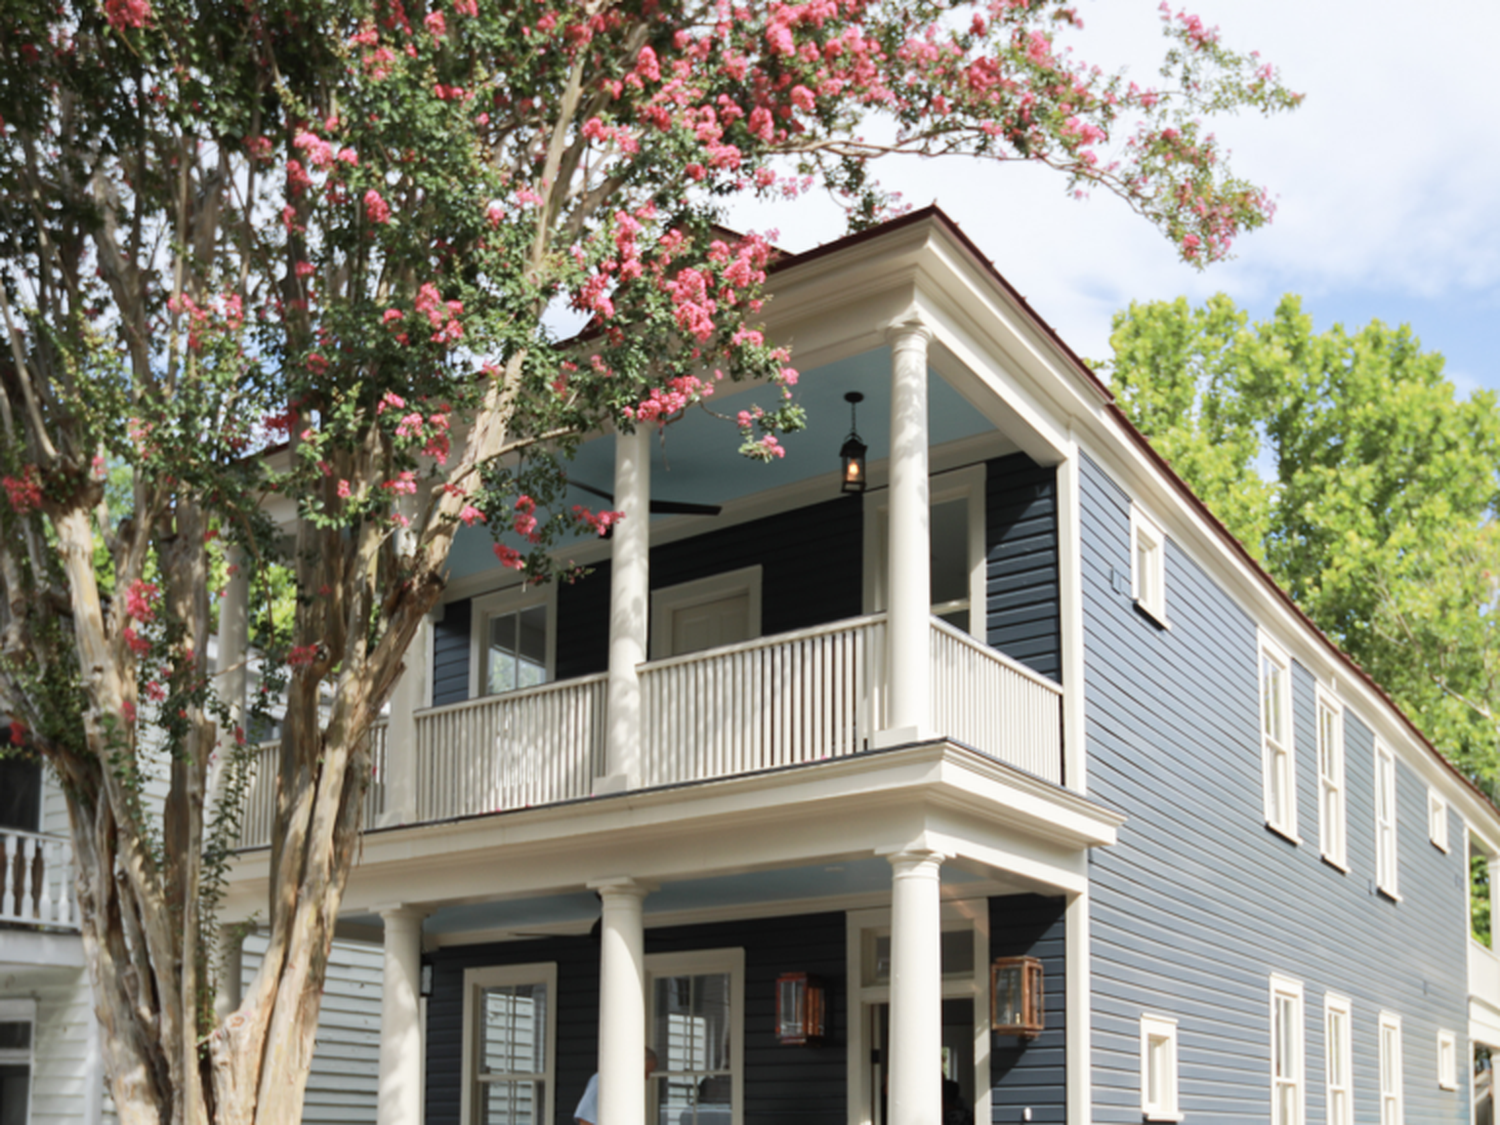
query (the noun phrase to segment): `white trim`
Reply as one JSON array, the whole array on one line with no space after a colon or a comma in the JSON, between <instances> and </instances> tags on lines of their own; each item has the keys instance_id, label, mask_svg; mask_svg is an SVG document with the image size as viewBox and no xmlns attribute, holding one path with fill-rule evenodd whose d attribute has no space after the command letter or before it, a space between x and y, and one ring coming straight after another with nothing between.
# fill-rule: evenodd
<instances>
[{"instance_id":1,"label":"white trim","mask_svg":"<svg viewBox=\"0 0 1500 1125\"><path fill-rule=\"evenodd\" d=\"M1145 513L1136 502L1132 502L1130 512L1130 548L1132 595L1138 608L1163 627L1169 627L1166 611L1166 537L1159 524Z\"/></svg>"},{"instance_id":2,"label":"white trim","mask_svg":"<svg viewBox=\"0 0 1500 1125\"><path fill-rule=\"evenodd\" d=\"M1067 1033L1065 1037L1065 1072L1067 1119L1069 1125L1089 1125L1092 1121L1092 1038L1090 900L1086 890L1070 900L1065 907L1065 1013Z\"/></svg>"},{"instance_id":3,"label":"white trim","mask_svg":"<svg viewBox=\"0 0 1500 1125\"><path fill-rule=\"evenodd\" d=\"M1399 852L1398 787L1395 756L1384 742L1376 739L1374 754L1374 816L1377 888L1391 899L1399 900ZM1388 810L1388 815L1382 816L1382 805Z\"/></svg>"},{"instance_id":4,"label":"white trim","mask_svg":"<svg viewBox=\"0 0 1500 1125\"><path fill-rule=\"evenodd\" d=\"M0 1000L0 1022L29 1023L30 1029L27 1046L23 1049L0 1049L0 1065L22 1066L27 1067L26 1122L33 1121L36 1110L35 1104L37 1023L35 999L29 998Z\"/></svg>"},{"instance_id":5,"label":"white trim","mask_svg":"<svg viewBox=\"0 0 1500 1125\"><path fill-rule=\"evenodd\" d=\"M676 611L721 600L744 593L748 598L746 641L762 637L762 568L759 563L751 566L723 572L651 591L649 659L654 661L679 655L672 651L672 616Z\"/></svg>"},{"instance_id":6,"label":"white trim","mask_svg":"<svg viewBox=\"0 0 1500 1125\"><path fill-rule=\"evenodd\" d=\"M649 1048L655 1013L654 978L660 976L706 974L725 971L730 974L730 1057L732 1102L731 1125L742 1125L744 1104L744 1064L743 1049L746 1026L744 991L745 953L744 948L721 948L672 953L650 954L643 957L646 980L646 1040ZM658 1074L667 1070L664 1052L658 1047ZM648 1083L648 1104L654 1109L654 1086ZM660 1115L648 1112L646 1121Z\"/></svg>"},{"instance_id":7,"label":"white trim","mask_svg":"<svg viewBox=\"0 0 1500 1125\"><path fill-rule=\"evenodd\" d=\"M1457 1090L1458 1086L1457 1075L1458 1071L1457 1058L1457 1036L1452 1030L1439 1029L1436 1036L1436 1063L1437 1081L1440 1088L1446 1090Z\"/></svg>"},{"instance_id":8,"label":"white trim","mask_svg":"<svg viewBox=\"0 0 1500 1125\"><path fill-rule=\"evenodd\" d=\"M474 1090L478 1082L476 1056L479 1045L478 1031L480 1014L476 1006L477 993L483 988L524 984L544 984L547 990L545 1061L543 1071L545 1115L539 1120L550 1121L555 1119L556 1030L558 1021L557 966L555 962L536 963L470 968L464 969L463 990L461 1124L468 1125L476 1119L479 1107L475 1105Z\"/></svg>"},{"instance_id":9,"label":"white trim","mask_svg":"<svg viewBox=\"0 0 1500 1125\"><path fill-rule=\"evenodd\" d=\"M1348 833L1345 724L1343 705L1333 693L1319 683L1315 695L1315 743L1318 765L1318 808L1320 848L1323 859L1343 871L1348 872ZM1325 713L1328 717L1329 744L1324 747Z\"/></svg>"},{"instance_id":10,"label":"white trim","mask_svg":"<svg viewBox=\"0 0 1500 1125\"><path fill-rule=\"evenodd\" d=\"M1325 1103L1327 1125L1353 1125L1354 1118L1353 1105L1354 1093L1352 1039L1353 1014L1351 1001L1346 997L1333 993L1325 993L1324 1009ZM1334 1072L1334 1055L1329 1046L1337 1035L1340 1042L1344 1074L1339 1075ZM1336 1096L1341 1093L1342 1114L1334 1110ZM1339 1017L1340 1025L1337 1029L1333 1025L1335 1014Z\"/></svg>"},{"instance_id":11,"label":"white trim","mask_svg":"<svg viewBox=\"0 0 1500 1125\"><path fill-rule=\"evenodd\" d=\"M1283 648L1262 632L1258 636L1257 656L1258 708L1261 733L1265 823L1272 829L1295 843L1300 843L1297 833L1297 778L1293 713L1292 662ZM1273 690L1276 697L1269 700L1279 723L1280 730L1270 730L1268 719L1268 693ZM1268 674L1278 673L1278 686L1268 685Z\"/></svg>"},{"instance_id":12,"label":"white trim","mask_svg":"<svg viewBox=\"0 0 1500 1125\"><path fill-rule=\"evenodd\" d=\"M1305 1122L1306 1090L1306 1040L1303 984L1299 981L1272 972L1269 981L1270 1052L1269 1072L1272 1125L1301 1125ZM1278 1007L1281 1002L1289 1002L1290 1020L1281 1029L1295 1037L1289 1045L1278 1042ZM1290 1117L1280 1114L1281 1090L1290 1086L1294 1095ZM1283 1047L1286 1051L1289 1073L1279 1073L1278 1055Z\"/></svg>"},{"instance_id":13,"label":"white trim","mask_svg":"<svg viewBox=\"0 0 1500 1125\"><path fill-rule=\"evenodd\" d=\"M1140 1020L1140 1072L1139 1076L1142 1117L1149 1121L1180 1121L1184 1118L1180 1110L1178 1052L1178 1022L1176 1018L1154 1013L1142 1013ZM1162 1066L1161 1094L1156 1100L1151 1097L1151 1078L1153 1064L1159 1062ZM1160 1055L1152 1048L1159 1043Z\"/></svg>"},{"instance_id":14,"label":"white trim","mask_svg":"<svg viewBox=\"0 0 1500 1125\"><path fill-rule=\"evenodd\" d=\"M1429 787L1427 791L1428 824L1429 838L1432 844L1445 853L1450 852L1449 835L1449 806L1447 801L1434 787Z\"/></svg>"},{"instance_id":15,"label":"white trim","mask_svg":"<svg viewBox=\"0 0 1500 1125\"><path fill-rule=\"evenodd\" d=\"M546 607L546 683L555 682L558 583L550 582L539 587L516 584L472 599L471 612L468 700L474 700L488 694L484 691L485 659L488 624L491 617L505 613L511 613L541 605Z\"/></svg>"},{"instance_id":16,"label":"white trim","mask_svg":"<svg viewBox=\"0 0 1500 1125\"><path fill-rule=\"evenodd\" d=\"M1080 455L1075 443L1056 469L1058 569L1062 681L1066 688L1064 699L1064 784L1081 794L1087 793L1087 757L1084 738L1080 736L1067 737L1065 733L1085 731L1085 674L1084 651L1085 621L1082 569L1080 482ZM1076 1066L1070 1053L1068 1071L1070 1076L1083 1065L1081 1059ZM1078 1026L1070 1016L1069 1028ZM1070 1106L1074 1102L1070 1086Z\"/></svg>"},{"instance_id":17,"label":"white trim","mask_svg":"<svg viewBox=\"0 0 1500 1125\"><path fill-rule=\"evenodd\" d=\"M1381 1011L1378 1016L1377 1033L1377 1070L1379 1077L1377 1096L1380 1125L1404 1125L1404 1108L1402 1030L1401 1016L1387 1011ZM1393 1032L1391 1057L1387 1057L1385 1049L1386 1032Z\"/></svg>"}]
</instances>

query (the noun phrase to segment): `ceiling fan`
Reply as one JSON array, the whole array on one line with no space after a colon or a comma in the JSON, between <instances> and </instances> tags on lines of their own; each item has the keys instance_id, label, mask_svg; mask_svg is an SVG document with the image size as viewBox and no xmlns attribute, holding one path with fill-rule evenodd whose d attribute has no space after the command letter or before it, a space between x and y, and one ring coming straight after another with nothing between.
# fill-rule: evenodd
<instances>
[{"instance_id":1,"label":"ceiling fan","mask_svg":"<svg viewBox=\"0 0 1500 1125\"><path fill-rule=\"evenodd\" d=\"M721 506L678 501L651 499L649 506L650 514L671 514L717 516L723 511ZM570 486L603 499L612 504L614 499L611 493L570 478L568 482Z\"/></svg>"}]
</instances>

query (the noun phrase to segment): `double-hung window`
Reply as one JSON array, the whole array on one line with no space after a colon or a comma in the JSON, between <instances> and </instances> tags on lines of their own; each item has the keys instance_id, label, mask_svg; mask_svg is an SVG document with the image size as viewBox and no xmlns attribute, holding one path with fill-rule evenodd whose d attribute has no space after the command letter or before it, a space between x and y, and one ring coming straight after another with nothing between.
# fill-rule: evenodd
<instances>
[{"instance_id":1,"label":"double-hung window","mask_svg":"<svg viewBox=\"0 0 1500 1125\"><path fill-rule=\"evenodd\" d=\"M1297 832L1296 799L1296 777L1291 712L1291 663L1286 653L1263 636L1259 648L1261 712L1266 823L1274 830L1294 840Z\"/></svg>"},{"instance_id":2,"label":"double-hung window","mask_svg":"<svg viewBox=\"0 0 1500 1125\"><path fill-rule=\"evenodd\" d=\"M1403 1109L1401 1018L1390 1012L1380 1012L1378 1034L1378 1049L1380 1092L1380 1125L1404 1125Z\"/></svg>"},{"instance_id":3,"label":"double-hung window","mask_svg":"<svg viewBox=\"0 0 1500 1125\"><path fill-rule=\"evenodd\" d=\"M1317 697L1317 745L1319 768L1319 821L1321 852L1324 858L1338 867L1347 869L1347 853L1343 719L1342 709L1333 698L1320 690Z\"/></svg>"},{"instance_id":4,"label":"double-hung window","mask_svg":"<svg viewBox=\"0 0 1500 1125\"><path fill-rule=\"evenodd\" d=\"M1303 992L1301 983L1273 974L1270 987L1272 1112L1271 1125L1303 1125L1304 1095Z\"/></svg>"},{"instance_id":5,"label":"double-hung window","mask_svg":"<svg viewBox=\"0 0 1500 1125\"><path fill-rule=\"evenodd\" d=\"M516 588L475 599L473 633L475 656L471 696L497 694L541 686L554 678L555 658L554 616L556 588L555 584L540 588Z\"/></svg>"},{"instance_id":6,"label":"double-hung window","mask_svg":"<svg viewBox=\"0 0 1500 1125\"><path fill-rule=\"evenodd\" d=\"M1393 898L1398 895L1396 766L1394 755L1384 744L1376 742L1375 755L1376 882L1379 889Z\"/></svg>"},{"instance_id":7,"label":"double-hung window","mask_svg":"<svg viewBox=\"0 0 1500 1125\"><path fill-rule=\"evenodd\" d=\"M1140 1024L1141 1076L1141 1105L1143 1117L1149 1121L1176 1121L1181 1119L1178 1091L1177 1019L1148 1013L1142 1015Z\"/></svg>"},{"instance_id":8,"label":"double-hung window","mask_svg":"<svg viewBox=\"0 0 1500 1125\"><path fill-rule=\"evenodd\" d=\"M545 1125L554 1119L554 1084L556 967L551 963L466 969L464 994L465 1078L461 1119L467 1125Z\"/></svg>"},{"instance_id":9,"label":"double-hung window","mask_svg":"<svg viewBox=\"0 0 1500 1125\"><path fill-rule=\"evenodd\" d=\"M649 1087L650 1120L656 1125L739 1125L743 1117L743 949L732 949L648 956L646 965L650 979L648 998L648 1043L657 1055L657 1066Z\"/></svg>"},{"instance_id":10,"label":"double-hung window","mask_svg":"<svg viewBox=\"0 0 1500 1125\"><path fill-rule=\"evenodd\" d=\"M1325 996L1325 1046L1327 1125L1353 1125L1352 1038L1352 1012L1350 1000L1330 993Z\"/></svg>"},{"instance_id":11,"label":"double-hung window","mask_svg":"<svg viewBox=\"0 0 1500 1125\"><path fill-rule=\"evenodd\" d=\"M28 1119L33 1059L35 1002L30 999L0 1000L0 1123L23 1125Z\"/></svg>"}]
</instances>

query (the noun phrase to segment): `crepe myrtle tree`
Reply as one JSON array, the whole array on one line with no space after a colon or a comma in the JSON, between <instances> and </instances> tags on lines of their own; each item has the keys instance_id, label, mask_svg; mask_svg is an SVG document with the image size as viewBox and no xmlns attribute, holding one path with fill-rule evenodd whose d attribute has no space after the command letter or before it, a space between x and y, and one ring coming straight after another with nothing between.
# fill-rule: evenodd
<instances>
[{"instance_id":1,"label":"crepe myrtle tree","mask_svg":"<svg viewBox=\"0 0 1500 1125\"><path fill-rule=\"evenodd\" d=\"M889 152L1047 163L1079 194L1101 187L1126 200L1197 265L1214 261L1271 213L1265 192L1232 175L1200 119L1244 108L1269 113L1297 103L1268 64L1229 49L1195 17L1163 8L1164 64L1154 86L1084 65L1064 47L1080 20L1058 0L814 0L798 4L425 0L102 0L0 0L0 480L0 703L20 752L41 755L60 779L70 812L82 929L113 1094L122 1122L277 1122L299 1119L329 947L359 829L371 731L420 621L440 597L447 553L460 526L488 527L500 562L540 581L556 569L549 548L571 524L603 533L619 514L567 506L563 470L577 441L604 428L664 427L731 378L763 381L768 403L729 420L746 456L781 457L778 435L800 424L788 358L756 329L771 246L714 225L736 196L833 191L858 227L891 211L868 165ZM251 568L259 595L258 670L282 728L263 962L236 1012L213 1016L215 918L245 781L245 718L217 687L208 656L222 584L233 566ZM569 304L587 325L565 341L548 329Z\"/></svg>"}]
</instances>

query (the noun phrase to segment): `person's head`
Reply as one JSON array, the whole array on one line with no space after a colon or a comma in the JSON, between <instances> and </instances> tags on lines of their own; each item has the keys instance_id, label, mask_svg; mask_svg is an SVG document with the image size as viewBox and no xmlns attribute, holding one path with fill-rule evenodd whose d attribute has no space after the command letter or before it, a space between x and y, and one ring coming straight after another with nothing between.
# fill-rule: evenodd
<instances>
[{"instance_id":1,"label":"person's head","mask_svg":"<svg viewBox=\"0 0 1500 1125\"><path fill-rule=\"evenodd\" d=\"M645 1052L645 1076L649 1079L653 1073L657 1069L658 1061L657 1056L654 1050L650 1047L646 1047Z\"/></svg>"}]
</instances>

